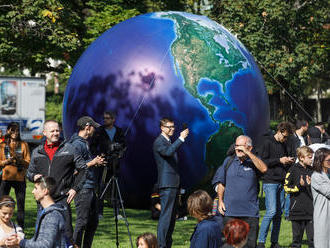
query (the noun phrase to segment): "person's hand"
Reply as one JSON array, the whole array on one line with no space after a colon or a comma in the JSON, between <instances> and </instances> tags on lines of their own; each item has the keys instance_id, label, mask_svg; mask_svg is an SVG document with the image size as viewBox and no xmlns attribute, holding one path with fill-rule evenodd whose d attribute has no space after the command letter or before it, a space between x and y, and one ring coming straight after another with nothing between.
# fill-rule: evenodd
<instances>
[{"instance_id":1,"label":"person's hand","mask_svg":"<svg viewBox=\"0 0 330 248\"><path fill-rule=\"evenodd\" d=\"M88 167L95 166L102 166L106 165L106 161L104 157L103 156L99 156L99 155L97 156L92 160L88 163L87 164Z\"/></svg>"},{"instance_id":2,"label":"person's hand","mask_svg":"<svg viewBox=\"0 0 330 248\"><path fill-rule=\"evenodd\" d=\"M300 184L301 186L305 186L305 182L302 175L301 174L300 180Z\"/></svg>"},{"instance_id":3,"label":"person's hand","mask_svg":"<svg viewBox=\"0 0 330 248\"><path fill-rule=\"evenodd\" d=\"M280 159L280 163L286 165L291 163L294 162L294 158L290 157L281 157Z\"/></svg>"},{"instance_id":4,"label":"person's hand","mask_svg":"<svg viewBox=\"0 0 330 248\"><path fill-rule=\"evenodd\" d=\"M36 174L34 177L34 182L43 176L40 174Z\"/></svg>"},{"instance_id":5,"label":"person's hand","mask_svg":"<svg viewBox=\"0 0 330 248\"><path fill-rule=\"evenodd\" d=\"M306 182L309 186L311 183L311 177L307 175L306 176Z\"/></svg>"},{"instance_id":6,"label":"person's hand","mask_svg":"<svg viewBox=\"0 0 330 248\"><path fill-rule=\"evenodd\" d=\"M225 205L223 201L219 201L219 204L218 209L221 215L224 215L226 210L226 209Z\"/></svg>"},{"instance_id":7,"label":"person's hand","mask_svg":"<svg viewBox=\"0 0 330 248\"><path fill-rule=\"evenodd\" d=\"M69 205L71 203L74 198L76 194L76 191L74 189L70 189L67 193L66 195L68 195L67 202Z\"/></svg>"},{"instance_id":8,"label":"person's hand","mask_svg":"<svg viewBox=\"0 0 330 248\"><path fill-rule=\"evenodd\" d=\"M188 136L189 132L189 129L188 128L186 129L182 131L181 130L180 137L180 138L184 139Z\"/></svg>"},{"instance_id":9,"label":"person's hand","mask_svg":"<svg viewBox=\"0 0 330 248\"><path fill-rule=\"evenodd\" d=\"M245 145L240 145L242 146L235 146L235 150L240 151L241 151L245 154L246 154L247 156L250 151Z\"/></svg>"},{"instance_id":10,"label":"person's hand","mask_svg":"<svg viewBox=\"0 0 330 248\"><path fill-rule=\"evenodd\" d=\"M12 234L12 235L7 238L6 238L5 242L5 246L8 247L15 247L19 246L19 244L22 239L16 234Z\"/></svg>"},{"instance_id":11,"label":"person's hand","mask_svg":"<svg viewBox=\"0 0 330 248\"><path fill-rule=\"evenodd\" d=\"M9 157L9 158L5 160L5 165L13 164L14 158L13 157Z\"/></svg>"}]
</instances>

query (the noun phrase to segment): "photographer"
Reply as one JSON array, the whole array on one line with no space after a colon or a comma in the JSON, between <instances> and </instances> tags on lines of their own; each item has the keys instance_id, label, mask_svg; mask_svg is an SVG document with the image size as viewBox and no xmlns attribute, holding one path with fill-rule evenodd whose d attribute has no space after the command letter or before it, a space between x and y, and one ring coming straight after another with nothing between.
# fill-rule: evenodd
<instances>
[{"instance_id":1,"label":"photographer","mask_svg":"<svg viewBox=\"0 0 330 248\"><path fill-rule=\"evenodd\" d=\"M86 164L92 166L87 169L86 179L83 183L82 188L77 194L75 198L76 214L77 214L75 228L73 236L74 243L80 247L92 247L93 238L98 225L98 220L97 199L95 191L97 181L96 166L102 166L104 163L104 158L100 156L92 158L87 139L93 136L96 128L100 126L99 124L94 121L90 116L84 116L78 119L77 124L79 131L73 135L69 141L76 150L82 157L85 160Z\"/></svg>"},{"instance_id":2,"label":"photographer","mask_svg":"<svg viewBox=\"0 0 330 248\"><path fill-rule=\"evenodd\" d=\"M26 170L29 164L30 160L30 154L28 144L20 139L20 132L19 123L13 122L8 125L7 129L7 133L5 136L5 141L0 144L0 166L3 167L2 174L2 181L0 189L0 195L9 195L10 189L14 187L17 201L17 221L20 226L24 229L24 211L25 199L26 185L25 178Z\"/></svg>"},{"instance_id":3,"label":"photographer","mask_svg":"<svg viewBox=\"0 0 330 248\"><path fill-rule=\"evenodd\" d=\"M116 117L115 113L110 111L105 111L103 116L104 124L97 129L91 141L90 146L91 150L94 155L100 154L104 154L106 159L107 165L106 169L103 167L98 169L98 186L99 196L102 192L104 187L104 183L107 182L114 172L109 169L114 169L118 170L119 163L119 159L123 156L123 153L126 149L126 143L124 133L122 129L115 125ZM100 218L103 213L103 199L100 199L99 212Z\"/></svg>"}]
</instances>

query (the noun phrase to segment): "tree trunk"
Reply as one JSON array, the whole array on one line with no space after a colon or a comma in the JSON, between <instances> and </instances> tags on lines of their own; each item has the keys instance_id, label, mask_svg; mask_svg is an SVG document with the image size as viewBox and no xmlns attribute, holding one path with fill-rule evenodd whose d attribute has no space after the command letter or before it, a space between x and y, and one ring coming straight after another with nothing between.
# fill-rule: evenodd
<instances>
[{"instance_id":1,"label":"tree trunk","mask_svg":"<svg viewBox=\"0 0 330 248\"><path fill-rule=\"evenodd\" d=\"M316 86L316 91L317 91L316 98L316 102L317 118L317 122L321 122L322 120L321 103L321 93L320 82L318 79Z\"/></svg>"}]
</instances>

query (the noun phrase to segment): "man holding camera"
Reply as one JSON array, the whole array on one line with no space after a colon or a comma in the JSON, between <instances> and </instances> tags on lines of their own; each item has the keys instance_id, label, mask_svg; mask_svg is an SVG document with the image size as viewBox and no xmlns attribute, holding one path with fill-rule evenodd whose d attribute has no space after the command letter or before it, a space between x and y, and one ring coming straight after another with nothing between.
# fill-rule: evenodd
<instances>
[{"instance_id":1,"label":"man holding camera","mask_svg":"<svg viewBox=\"0 0 330 248\"><path fill-rule=\"evenodd\" d=\"M77 194L75 198L76 213L77 215L75 229L73 235L73 242L80 247L87 248L92 247L93 238L98 225L98 207L96 194L95 190L97 185L97 168L94 166L102 166L105 162L103 157L101 156L92 157L87 139L92 137L95 131L100 125L94 121L91 117L87 116L80 117L77 122L78 133L73 134L69 141L76 150L78 154L80 154L87 164L91 166L87 169L86 180L82 184L82 189Z\"/></svg>"},{"instance_id":2,"label":"man holding camera","mask_svg":"<svg viewBox=\"0 0 330 248\"><path fill-rule=\"evenodd\" d=\"M123 155L123 153L126 149L126 142L124 133L122 129L115 125L116 118L116 114L111 111L105 111L103 115L104 124L96 129L95 133L92 139L90 144L91 150L94 155L100 154L104 155L107 166L106 168L102 167L98 169L98 192L100 196L105 186L104 184L108 181L113 173L115 173L119 166L120 161L119 160ZM99 206L99 214L102 218L103 210L103 199L100 199Z\"/></svg>"},{"instance_id":3,"label":"man holding camera","mask_svg":"<svg viewBox=\"0 0 330 248\"><path fill-rule=\"evenodd\" d=\"M158 171L158 182L160 198L161 211L159 219L157 234L158 241L160 248L170 248L172 244L172 234L174 230L176 214L177 196L180 183L178 160L176 151L185 140L189 133L189 129L185 128L180 134L179 138L171 144L170 136L173 136L175 128L174 123L170 118L162 118L160 121L161 134L155 139L153 146L153 151Z\"/></svg>"}]
</instances>

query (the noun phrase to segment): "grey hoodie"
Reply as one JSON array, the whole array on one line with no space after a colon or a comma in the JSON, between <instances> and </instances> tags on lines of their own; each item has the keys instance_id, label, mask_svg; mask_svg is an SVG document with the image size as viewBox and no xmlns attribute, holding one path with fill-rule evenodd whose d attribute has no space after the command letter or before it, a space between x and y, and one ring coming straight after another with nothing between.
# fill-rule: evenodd
<instances>
[{"instance_id":1,"label":"grey hoodie","mask_svg":"<svg viewBox=\"0 0 330 248\"><path fill-rule=\"evenodd\" d=\"M65 230L65 222L64 215L65 207L58 203L54 203L54 204L42 210L38 217L36 221L36 229L33 238L28 240L26 239L21 240L20 247L33 248L63 248L67 247L66 243Z\"/></svg>"}]
</instances>

